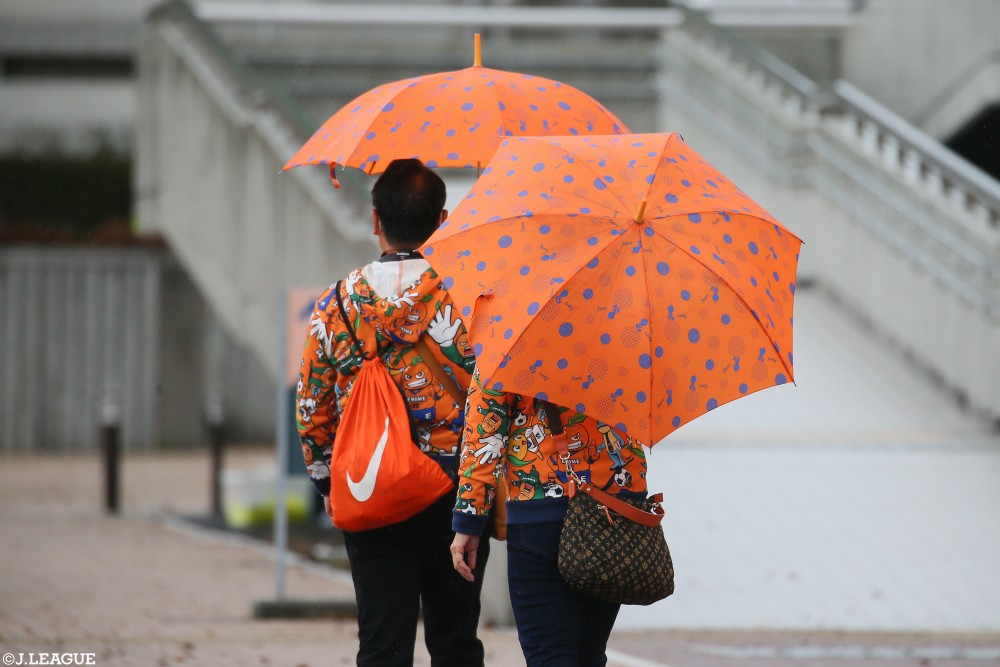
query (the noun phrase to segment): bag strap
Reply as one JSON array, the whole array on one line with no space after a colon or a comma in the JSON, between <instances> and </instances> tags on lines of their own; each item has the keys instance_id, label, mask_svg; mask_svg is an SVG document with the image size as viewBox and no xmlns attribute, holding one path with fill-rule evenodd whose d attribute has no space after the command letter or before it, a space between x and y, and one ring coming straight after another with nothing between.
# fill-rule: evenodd
<instances>
[{"instance_id":1,"label":"bag strap","mask_svg":"<svg viewBox=\"0 0 1000 667\"><path fill-rule=\"evenodd\" d=\"M569 456L568 441L557 406L549 401L543 401L546 414L546 421L554 439L567 472L577 489L589 495L601 504L624 517L642 525L657 527L662 521L664 515L662 509L658 512L648 512L635 507L596 487L578 476L572 468ZM658 506L662 499L662 494L657 494L648 498Z\"/></svg>"},{"instance_id":2,"label":"bag strap","mask_svg":"<svg viewBox=\"0 0 1000 667\"><path fill-rule=\"evenodd\" d=\"M658 512L650 512L637 508L594 486L585 480L581 480L577 485L579 490L589 495L596 501L624 517L642 525L654 527L660 525L664 516L662 509ZM658 505L658 501L654 496L649 499ZM661 498L660 494L656 494Z\"/></svg>"},{"instance_id":3,"label":"bag strap","mask_svg":"<svg viewBox=\"0 0 1000 667\"><path fill-rule=\"evenodd\" d=\"M339 279L335 287L334 294L341 317L350 336L354 344L358 355L364 357L361 344L349 320L346 310L340 297L340 288L343 281Z\"/></svg>"},{"instance_id":4,"label":"bag strap","mask_svg":"<svg viewBox=\"0 0 1000 667\"><path fill-rule=\"evenodd\" d=\"M446 373L441 365L433 355L422 335L413 345L421 357L424 363L428 365L433 373L458 404L464 408L466 397L466 393L462 391L454 377Z\"/></svg>"}]
</instances>

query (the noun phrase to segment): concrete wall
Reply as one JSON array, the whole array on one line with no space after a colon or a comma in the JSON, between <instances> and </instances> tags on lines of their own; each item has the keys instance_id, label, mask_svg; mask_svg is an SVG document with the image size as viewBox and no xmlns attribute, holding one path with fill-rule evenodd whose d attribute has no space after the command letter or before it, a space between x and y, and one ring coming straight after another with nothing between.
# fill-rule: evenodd
<instances>
[{"instance_id":1,"label":"concrete wall","mask_svg":"<svg viewBox=\"0 0 1000 667\"><path fill-rule=\"evenodd\" d=\"M278 345L282 333L279 308L287 288L326 286L375 254L368 212L348 187L334 192L324 169L300 169L281 175L280 167L304 139L285 115L270 104L267 89L255 87L252 76L235 65L181 4L165 6L148 26L141 47L136 185L139 225L166 237L230 337L248 349L275 382L283 372Z\"/></svg>"},{"instance_id":2,"label":"concrete wall","mask_svg":"<svg viewBox=\"0 0 1000 667\"><path fill-rule=\"evenodd\" d=\"M206 424L214 403L218 403L228 439L235 441L266 441L274 436L276 408L275 387L264 366L246 346L228 335L187 273L175 265L160 281L161 300L161 333L157 350L159 358L154 423L157 444L167 447L202 446L206 441Z\"/></svg>"},{"instance_id":3,"label":"concrete wall","mask_svg":"<svg viewBox=\"0 0 1000 667\"><path fill-rule=\"evenodd\" d=\"M46 149L56 149L74 153L87 153L99 143L109 143L123 151L130 149L134 110L134 80L128 69L142 17L155 0L95 0L91 2L65 2L58 0L7 0L0 4L0 56L7 61L51 62L54 57L65 63L90 59L116 62L112 70L90 75L65 67L31 68L19 73L8 68L0 73L0 151Z\"/></svg>"},{"instance_id":4,"label":"concrete wall","mask_svg":"<svg viewBox=\"0 0 1000 667\"><path fill-rule=\"evenodd\" d=\"M126 450L197 447L206 444L206 406L212 388L221 384L235 388L224 396L224 417L233 439L261 438L274 432L275 389L260 364L242 345L225 336L193 283L165 250L149 248L76 248L10 247L0 250L0 396L0 452L45 451L91 451L99 446L100 427L113 415Z\"/></svg>"},{"instance_id":5,"label":"concrete wall","mask_svg":"<svg viewBox=\"0 0 1000 667\"><path fill-rule=\"evenodd\" d=\"M938 139L946 138L989 102L1000 101L1000 3L989 0L871 0L859 15L857 24L845 32L841 49L841 76Z\"/></svg>"}]
</instances>

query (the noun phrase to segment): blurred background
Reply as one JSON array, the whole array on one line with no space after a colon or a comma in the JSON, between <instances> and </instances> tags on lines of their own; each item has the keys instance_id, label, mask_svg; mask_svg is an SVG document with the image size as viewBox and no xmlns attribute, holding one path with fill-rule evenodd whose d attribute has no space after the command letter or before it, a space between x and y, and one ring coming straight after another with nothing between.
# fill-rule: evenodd
<instances>
[{"instance_id":1,"label":"blurred background","mask_svg":"<svg viewBox=\"0 0 1000 667\"><path fill-rule=\"evenodd\" d=\"M0 457L99 452L106 427L117 427L123 453L202 449L221 428L231 443L290 441L292 460L276 466L301 477L292 429L287 348L303 338L306 325L285 307L291 290L317 291L374 255L366 177L348 174L335 192L323 167L278 170L323 121L349 100L381 82L472 65L472 33L482 32L484 65L561 79L598 99L637 132L677 130L694 149L804 240L796 296L796 386L767 391L726 406L676 433L653 452L651 482L668 493L667 529L678 565L678 594L653 613L623 613L622 626L1000 631L1000 231L1000 3L992 0L734 0L545 2L525 0L428 0L421 4L257 1L3 0L0 17ZM460 200L475 174L448 173L450 208ZM936 582L947 594L930 596L926 582Z\"/></svg>"}]
</instances>

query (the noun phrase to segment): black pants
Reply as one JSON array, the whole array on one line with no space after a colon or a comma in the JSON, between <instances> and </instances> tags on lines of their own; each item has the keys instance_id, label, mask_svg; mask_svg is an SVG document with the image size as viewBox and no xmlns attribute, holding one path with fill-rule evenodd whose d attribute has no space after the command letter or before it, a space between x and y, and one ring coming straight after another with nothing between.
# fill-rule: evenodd
<instances>
[{"instance_id":1,"label":"black pants","mask_svg":"<svg viewBox=\"0 0 1000 667\"><path fill-rule=\"evenodd\" d=\"M412 667L419 610L423 606L425 643L434 667L482 667L484 663L484 648L477 636L483 573L489 553L489 538L482 538L478 552L475 583L466 582L453 568L449 550L453 537L451 523L454 494L448 493L421 513L403 522L375 530L345 534L345 542L351 566L359 612L359 648L357 663L360 667Z\"/></svg>"},{"instance_id":2,"label":"black pants","mask_svg":"<svg viewBox=\"0 0 1000 667\"><path fill-rule=\"evenodd\" d=\"M532 524L507 525L508 581L511 601L520 644L528 667L601 667L607 664L606 648L620 605L603 602L571 590L557 571L558 547L562 521Z\"/></svg>"}]
</instances>

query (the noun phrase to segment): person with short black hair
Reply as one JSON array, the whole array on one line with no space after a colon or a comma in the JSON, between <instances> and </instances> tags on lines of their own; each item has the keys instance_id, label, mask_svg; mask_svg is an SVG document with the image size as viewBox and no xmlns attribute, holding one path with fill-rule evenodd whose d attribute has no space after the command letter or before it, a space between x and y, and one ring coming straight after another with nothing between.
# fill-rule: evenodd
<instances>
[{"instance_id":1,"label":"person with short black hair","mask_svg":"<svg viewBox=\"0 0 1000 667\"><path fill-rule=\"evenodd\" d=\"M451 491L409 519L370 531L343 532L358 602L359 649L356 663L361 666L412 666L418 618L422 606L425 641L433 666L483 666L484 648L477 636L482 576L489 553L488 538L479 546L476 582L467 582L453 570L448 548L452 541L451 518L456 495L459 439L464 425L464 400L458 401L446 390L433 368L413 348L421 336L443 372L450 374L463 393L467 390L475 363L463 322L453 311L453 301L435 272L417 250L446 218L444 181L417 159L394 160L374 185L372 222L382 253L379 259L348 274L338 292L333 285L319 297L311 318L297 386L297 416L306 467L332 518L337 510L330 507L330 461L339 422L363 356L377 354L389 370L406 401L415 446L440 464L455 483ZM343 304L356 336L349 335L338 302Z\"/></svg>"},{"instance_id":2,"label":"person with short black hair","mask_svg":"<svg viewBox=\"0 0 1000 667\"><path fill-rule=\"evenodd\" d=\"M413 158L394 160L376 182L372 190L373 216L377 216L390 245L418 248L434 233L448 212L444 209L446 199L446 187L442 179L419 160Z\"/></svg>"}]
</instances>

